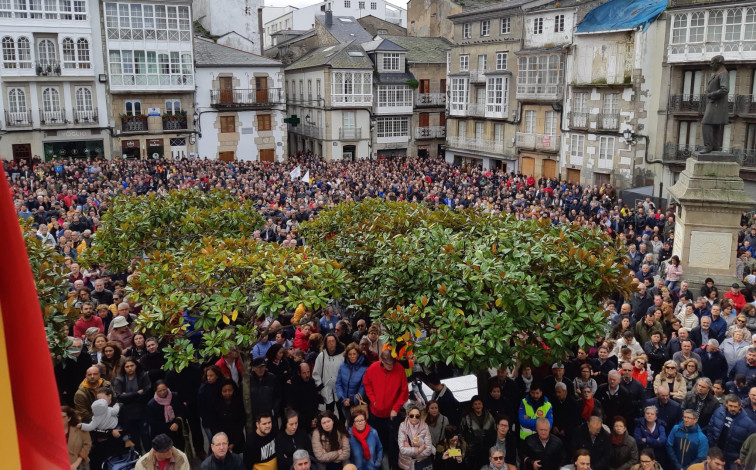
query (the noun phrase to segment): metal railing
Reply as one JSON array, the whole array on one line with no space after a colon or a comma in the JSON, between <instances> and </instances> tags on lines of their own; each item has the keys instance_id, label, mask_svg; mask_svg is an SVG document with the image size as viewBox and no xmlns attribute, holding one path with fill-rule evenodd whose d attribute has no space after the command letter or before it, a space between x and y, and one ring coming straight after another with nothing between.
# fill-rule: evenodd
<instances>
[{"instance_id":1,"label":"metal railing","mask_svg":"<svg viewBox=\"0 0 756 470\"><path fill-rule=\"evenodd\" d=\"M163 120L163 130L180 130L187 129L187 118L180 119L180 118L175 119L165 118Z\"/></svg>"},{"instance_id":2,"label":"metal railing","mask_svg":"<svg viewBox=\"0 0 756 470\"><path fill-rule=\"evenodd\" d=\"M737 113L741 115L748 114L756 114L756 95L737 95L736 105Z\"/></svg>"},{"instance_id":3,"label":"metal railing","mask_svg":"<svg viewBox=\"0 0 756 470\"><path fill-rule=\"evenodd\" d=\"M136 132L145 131L148 129L147 116L138 115L140 116L130 116L127 118L122 118L122 132Z\"/></svg>"},{"instance_id":4,"label":"metal railing","mask_svg":"<svg viewBox=\"0 0 756 470\"><path fill-rule=\"evenodd\" d=\"M422 127L417 127L415 130L415 138L419 140L422 139L426 139L445 138L446 133L444 126L426 126Z\"/></svg>"},{"instance_id":5,"label":"metal railing","mask_svg":"<svg viewBox=\"0 0 756 470\"><path fill-rule=\"evenodd\" d=\"M581 112L570 112L569 115L569 124L571 128L585 129L589 127L589 113Z\"/></svg>"},{"instance_id":6,"label":"metal railing","mask_svg":"<svg viewBox=\"0 0 756 470\"><path fill-rule=\"evenodd\" d=\"M466 137L462 137L448 136L446 139L448 147L452 147L462 150L478 151L482 152L500 154L504 154L504 142L487 139L481 139Z\"/></svg>"},{"instance_id":7,"label":"metal railing","mask_svg":"<svg viewBox=\"0 0 756 470\"><path fill-rule=\"evenodd\" d=\"M522 148L549 151L558 151L560 147L560 136L547 134L522 133L518 133L516 141L517 143L517 147Z\"/></svg>"},{"instance_id":8,"label":"metal railing","mask_svg":"<svg viewBox=\"0 0 756 470\"><path fill-rule=\"evenodd\" d=\"M98 122L98 114L97 110L75 110L74 113L75 124L93 124Z\"/></svg>"},{"instance_id":9,"label":"metal railing","mask_svg":"<svg viewBox=\"0 0 756 470\"><path fill-rule=\"evenodd\" d=\"M703 113L704 100L702 95L696 94L681 94L677 95L670 95L668 103L668 108L670 112L689 113L697 113L699 114Z\"/></svg>"},{"instance_id":10,"label":"metal railing","mask_svg":"<svg viewBox=\"0 0 756 470\"><path fill-rule=\"evenodd\" d=\"M276 104L283 104L285 99L281 89L279 88L253 89L240 89L236 88L231 90L210 90L211 100L211 106L218 108L225 108L256 106L268 106Z\"/></svg>"},{"instance_id":11,"label":"metal railing","mask_svg":"<svg viewBox=\"0 0 756 470\"><path fill-rule=\"evenodd\" d=\"M56 61L39 61L35 63L35 69L38 76L61 76L61 64Z\"/></svg>"},{"instance_id":12,"label":"metal railing","mask_svg":"<svg viewBox=\"0 0 756 470\"><path fill-rule=\"evenodd\" d=\"M41 124L49 126L52 125L62 125L66 124L65 111L61 110L47 111L43 111L41 108L39 111Z\"/></svg>"},{"instance_id":13,"label":"metal railing","mask_svg":"<svg viewBox=\"0 0 756 470\"><path fill-rule=\"evenodd\" d=\"M599 114L597 120L597 128L601 130L617 130L619 127L619 114Z\"/></svg>"},{"instance_id":14,"label":"metal railing","mask_svg":"<svg viewBox=\"0 0 756 470\"><path fill-rule=\"evenodd\" d=\"M419 107L442 106L446 104L446 93L423 93L416 96L415 104Z\"/></svg>"},{"instance_id":15,"label":"metal railing","mask_svg":"<svg viewBox=\"0 0 756 470\"><path fill-rule=\"evenodd\" d=\"M362 139L362 128L339 128L339 140L358 140Z\"/></svg>"},{"instance_id":16,"label":"metal railing","mask_svg":"<svg viewBox=\"0 0 756 470\"><path fill-rule=\"evenodd\" d=\"M30 126L33 124L31 110L21 111L15 112L5 111L5 123L7 127L17 127Z\"/></svg>"}]
</instances>

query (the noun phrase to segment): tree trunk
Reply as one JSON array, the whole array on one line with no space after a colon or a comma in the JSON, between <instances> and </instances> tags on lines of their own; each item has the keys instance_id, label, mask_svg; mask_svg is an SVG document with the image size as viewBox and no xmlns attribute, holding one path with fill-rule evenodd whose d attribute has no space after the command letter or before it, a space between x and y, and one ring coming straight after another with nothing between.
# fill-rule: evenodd
<instances>
[{"instance_id":1,"label":"tree trunk","mask_svg":"<svg viewBox=\"0 0 756 470\"><path fill-rule=\"evenodd\" d=\"M246 429L247 435L255 431L254 422L254 418L252 414L252 400L250 387L251 369L251 350L239 350L242 363L242 376L241 380L242 382L243 402L247 417Z\"/></svg>"}]
</instances>

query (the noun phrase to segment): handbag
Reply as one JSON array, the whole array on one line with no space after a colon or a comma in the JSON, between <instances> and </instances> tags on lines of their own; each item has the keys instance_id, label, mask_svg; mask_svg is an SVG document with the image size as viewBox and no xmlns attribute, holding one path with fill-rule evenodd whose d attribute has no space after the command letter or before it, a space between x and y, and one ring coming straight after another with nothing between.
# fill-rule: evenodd
<instances>
[{"instance_id":1,"label":"handbag","mask_svg":"<svg viewBox=\"0 0 756 470\"><path fill-rule=\"evenodd\" d=\"M433 457L432 455L420 461L416 461L414 465L414 470L433 470Z\"/></svg>"},{"instance_id":2,"label":"handbag","mask_svg":"<svg viewBox=\"0 0 756 470\"><path fill-rule=\"evenodd\" d=\"M364 410L367 416L365 417L369 417L369 407L360 394L356 394L355 397L356 404L351 407L352 410L359 409Z\"/></svg>"}]
</instances>

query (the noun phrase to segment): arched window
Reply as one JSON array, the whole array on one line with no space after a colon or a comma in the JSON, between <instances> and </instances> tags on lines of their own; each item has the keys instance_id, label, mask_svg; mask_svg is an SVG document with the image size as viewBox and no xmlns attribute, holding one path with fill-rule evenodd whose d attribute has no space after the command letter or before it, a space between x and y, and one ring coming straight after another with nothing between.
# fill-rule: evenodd
<instances>
[{"instance_id":1,"label":"arched window","mask_svg":"<svg viewBox=\"0 0 756 470\"><path fill-rule=\"evenodd\" d=\"M9 112L14 113L25 113L27 110L24 90L20 88L10 88L8 95L8 108Z\"/></svg>"},{"instance_id":2,"label":"arched window","mask_svg":"<svg viewBox=\"0 0 756 470\"><path fill-rule=\"evenodd\" d=\"M77 88L75 93L76 103L76 108L78 112L88 112L93 110L92 91L88 88L81 87L83 88Z\"/></svg>"},{"instance_id":3,"label":"arched window","mask_svg":"<svg viewBox=\"0 0 756 470\"><path fill-rule=\"evenodd\" d=\"M43 91L43 112L55 112L60 111L60 98L58 90L55 88L45 88Z\"/></svg>"},{"instance_id":4,"label":"arched window","mask_svg":"<svg viewBox=\"0 0 756 470\"><path fill-rule=\"evenodd\" d=\"M9 37L4 37L2 41L3 66L6 68L16 68L16 55L15 42L13 38Z\"/></svg>"},{"instance_id":5,"label":"arched window","mask_svg":"<svg viewBox=\"0 0 756 470\"><path fill-rule=\"evenodd\" d=\"M31 57L31 47L30 40L26 37L20 37L17 42L19 65L20 68L32 68Z\"/></svg>"},{"instance_id":6,"label":"arched window","mask_svg":"<svg viewBox=\"0 0 756 470\"><path fill-rule=\"evenodd\" d=\"M87 69L91 67L90 63L90 59L89 44L87 39L81 38L77 42L77 51L78 67Z\"/></svg>"},{"instance_id":7,"label":"arched window","mask_svg":"<svg viewBox=\"0 0 756 470\"><path fill-rule=\"evenodd\" d=\"M62 46L63 62L64 68L76 68L76 52L74 43L73 39L69 38L64 38L62 42Z\"/></svg>"},{"instance_id":8,"label":"arched window","mask_svg":"<svg viewBox=\"0 0 756 470\"><path fill-rule=\"evenodd\" d=\"M45 66L51 66L55 64L56 58L56 52L55 45L53 41L48 39L44 39L39 42L38 49L38 58L40 65Z\"/></svg>"}]
</instances>

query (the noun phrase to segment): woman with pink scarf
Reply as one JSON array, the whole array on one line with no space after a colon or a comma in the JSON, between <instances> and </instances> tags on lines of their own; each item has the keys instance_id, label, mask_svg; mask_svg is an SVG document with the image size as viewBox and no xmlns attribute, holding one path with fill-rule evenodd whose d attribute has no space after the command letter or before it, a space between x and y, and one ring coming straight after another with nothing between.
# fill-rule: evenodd
<instances>
[{"instance_id":1,"label":"woman with pink scarf","mask_svg":"<svg viewBox=\"0 0 756 470\"><path fill-rule=\"evenodd\" d=\"M150 427L150 440L160 434L167 434L173 441L175 447L183 451L184 449L184 442L182 426L183 411L183 406L177 394L170 391L170 390L164 381L158 380L155 384L155 392L153 398L147 403L147 421Z\"/></svg>"}]
</instances>

